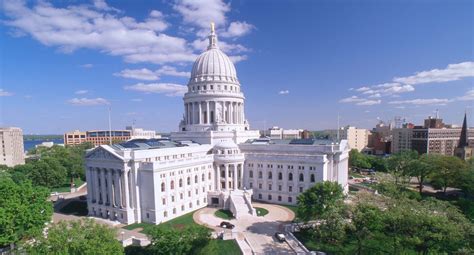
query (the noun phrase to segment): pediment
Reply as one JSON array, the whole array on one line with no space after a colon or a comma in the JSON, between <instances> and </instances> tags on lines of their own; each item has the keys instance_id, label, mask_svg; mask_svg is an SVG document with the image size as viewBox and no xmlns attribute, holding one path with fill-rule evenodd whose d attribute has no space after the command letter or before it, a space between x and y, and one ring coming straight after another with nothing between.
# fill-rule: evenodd
<instances>
[{"instance_id":1,"label":"pediment","mask_svg":"<svg viewBox=\"0 0 474 255\"><path fill-rule=\"evenodd\" d=\"M105 149L101 147L97 147L97 148L87 154L86 157L88 159L97 159L116 160L122 160L122 158L121 158L113 153L112 153Z\"/></svg>"}]
</instances>

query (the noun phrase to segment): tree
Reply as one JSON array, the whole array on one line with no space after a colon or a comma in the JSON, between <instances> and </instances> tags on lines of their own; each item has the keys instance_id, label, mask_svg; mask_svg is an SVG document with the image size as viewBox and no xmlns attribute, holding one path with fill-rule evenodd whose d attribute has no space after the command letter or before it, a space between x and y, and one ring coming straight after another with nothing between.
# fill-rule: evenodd
<instances>
[{"instance_id":1,"label":"tree","mask_svg":"<svg viewBox=\"0 0 474 255\"><path fill-rule=\"evenodd\" d=\"M28 174L29 179L32 179L33 184L50 188L61 186L65 183L67 175L67 171L60 163L57 159L50 157L44 157L32 163L33 166L31 170Z\"/></svg>"},{"instance_id":2,"label":"tree","mask_svg":"<svg viewBox=\"0 0 474 255\"><path fill-rule=\"evenodd\" d=\"M367 169L371 168L371 165L369 160L366 155L365 155L361 153L356 149L352 149L349 153L349 165L353 167L355 167Z\"/></svg>"},{"instance_id":3,"label":"tree","mask_svg":"<svg viewBox=\"0 0 474 255\"><path fill-rule=\"evenodd\" d=\"M51 225L47 231L47 236L42 235L36 242L29 244L25 244L24 248L28 251L28 254L69 254L73 255L86 254L102 254L106 255L111 254L123 254L124 252L122 245L116 238L116 229L111 228L106 225L96 223L90 219L84 219L84 220L66 222L62 221L56 224Z\"/></svg>"},{"instance_id":4,"label":"tree","mask_svg":"<svg viewBox=\"0 0 474 255\"><path fill-rule=\"evenodd\" d=\"M419 193L421 195L422 195L423 187L425 181L431 174L434 170L434 168L430 163L430 159L431 155L424 155L418 160L414 160L409 162L408 165L409 170L409 175L417 178Z\"/></svg>"},{"instance_id":5,"label":"tree","mask_svg":"<svg viewBox=\"0 0 474 255\"><path fill-rule=\"evenodd\" d=\"M297 217L302 220L305 221L315 220L323 218L328 211L333 207L343 207L343 200L344 196L342 187L336 182L325 181L316 184L312 187L301 194L297 199L298 206L297 213Z\"/></svg>"},{"instance_id":6,"label":"tree","mask_svg":"<svg viewBox=\"0 0 474 255\"><path fill-rule=\"evenodd\" d=\"M396 154L394 154L389 158L388 159L387 163L389 172L394 176L396 185L400 184L400 179L404 177L409 175L409 167L411 162L418 159L418 154L416 151L410 150L406 150L408 151L403 151Z\"/></svg>"},{"instance_id":7,"label":"tree","mask_svg":"<svg viewBox=\"0 0 474 255\"><path fill-rule=\"evenodd\" d=\"M442 189L445 194L448 187L454 187L460 185L460 178L466 170L467 168L466 162L456 157L451 156L435 155L431 155L428 160L429 164L433 166L434 170L430 178L432 186L439 189Z\"/></svg>"},{"instance_id":8,"label":"tree","mask_svg":"<svg viewBox=\"0 0 474 255\"><path fill-rule=\"evenodd\" d=\"M357 254L362 254L362 250L364 242L373 238L373 236L383 228L382 211L377 207L368 203L360 202L352 209L351 216L351 222L348 229L350 234L356 239L357 247Z\"/></svg>"},{"instance_id":9,"label":"tree","mask_svg":"<svg viewBox=\"0 0 474 255\"><path fill-rule=\"evenodd\" d=\"M22 239L36 236L41 234L46 222L50 222L53 210L51 202L47 201L49 195L49 191L42 187L33 187L30 181L16 183L11 179L3 175L0 179L0 247L16 243Z\"/></svg>"},{"instance_id":10,"label":"tree","mask_svg":"<svg viewBox=\"0 0 474 255\"><path fill-rule=\"evenodd\" d=\"M160 226L154 226L147 229L147 234L151 239L151 244L147 248L148 251L153 254L173 254L178 255L185 254L189 254L205 246L210 241L210 233L208 229L201 227L194 226L186 227L180 230L173 228L164 228Z\"/></svg>"}]
</instances>

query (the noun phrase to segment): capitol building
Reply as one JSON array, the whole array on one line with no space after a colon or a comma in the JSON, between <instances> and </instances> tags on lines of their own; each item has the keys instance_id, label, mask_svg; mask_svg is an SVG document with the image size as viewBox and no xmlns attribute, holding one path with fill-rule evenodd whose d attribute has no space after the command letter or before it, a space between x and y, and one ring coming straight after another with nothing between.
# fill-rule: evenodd
<instances>
[{"instance_id":1,"label":"capitol building","mask_svg":"<svg viewBox=\"0 0 474 255\"><path fill-rule=\"evenodd\" d=\"M135 139L119 144L98 146L86 154L86 171L89 215L108 219L126 224L145 222L156 224L161 223L203 207L210 206L228 209L238 218L244 215L255 215L252 200L278 204L296 205L298 195L318 182L325 181L337 181L347 192L348 166L348 145L344 139L339 143L323 140L306 139L276 140L268 138L261 138L258 130L252 130L245 116L245 98L240 85L235 67L227 55L219 49L216 34L212 26L207 50L198 57L193 66L187 92L184 96L184 113L177 132L171 133L170 138L144 139Z\"/></svg>"}]
</instances>

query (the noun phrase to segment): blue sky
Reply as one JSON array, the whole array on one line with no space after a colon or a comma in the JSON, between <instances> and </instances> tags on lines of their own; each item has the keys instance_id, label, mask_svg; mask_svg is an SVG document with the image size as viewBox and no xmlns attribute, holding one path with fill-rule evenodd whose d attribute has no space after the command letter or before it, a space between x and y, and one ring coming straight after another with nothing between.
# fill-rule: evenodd
<instances>
[{"instance_id":1,"label":"blue sky","mask_svg":"<svg viewBox=\"0 0 474 255\"><path fill-rule=\"evenodd\" d=\"M134 122L138 126L163 132L175 131L183 112L182 95L193 61L205 46L210 22L216 22L220 48L234 60L246 100L246 116L254 129L276 125L286 128L326 129L336 127L338 112L342 123L371 128L379 119L386 120L399 116L417 124L437 109L447 123L461 124L463 112L467 110L472 127L474 123L474 1L230 1L211 0L141 1L16 1L4 0L0 10L0 90L0 125L22 127L25 133L51 134L77 129L83 130L107 128L107 108L111 105L113 128L122 128Z\"/></svg>"}]
</instances>

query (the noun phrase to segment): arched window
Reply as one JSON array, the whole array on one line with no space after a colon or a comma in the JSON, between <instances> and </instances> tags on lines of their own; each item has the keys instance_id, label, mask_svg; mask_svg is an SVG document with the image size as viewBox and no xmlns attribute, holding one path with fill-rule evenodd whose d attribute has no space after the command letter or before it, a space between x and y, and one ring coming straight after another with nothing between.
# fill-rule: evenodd
<instances>
[{"instance_id":1,"label":"arched window","mask_svg":"<svg viewBox=\"0 0 474 255\"><path fill-rule=\"evenodd\" d=\"M299 175L299 181L302 182L304 181L304 176L301 172Z\"/></svg>"},{"instance_id":2,"label":"arched window","mask_svg":"<svg viewBox=\"0 0 474 255\"><path fill-rule=\"evenodd\" d=\"M170 188L173 189L174 189L174 181L172 180L170 184Z\"/></svg>"},{"instance_id":3,"label":"arched window","mask_svg":"<svg viewBox=\"0 0 474 255\"><path fill-rule=\"evenodd\" d=\"M268 179L272 179L272 173L270 170L268 173Z\"/></svg>"},{"instance_id":4,"label":"arched window","mask_svg":"<svg viewBox=\"0 0 474 255\"><path fill-rule=\"evenodd\" d=\"M263 178L263 176L262 171L259 171L259 178Z\"/></svg>"},{"instance_id":5,"label":"arched window","mask_svg":"<svg viewBox=\"0 0 474 255\"><path fill-rule=\"evenodd\" d=\"M278 175L278 180L282 180L282 172L279 172Z\"/></svg>"},{"instance_id":6,"label":"arched window","mask_svg":"<svg viewBox=\"0 0 474 255\"><path fill-rule=\"evenodd\" d=\"M208 175L208 179L211 180L211 172L209 172Z\"/></svg>"},{"instance_id":7,"label":"arched window","mask_svg":"<svg viewBox=\"0 0 474 255\"><path fill-rule=\"evenodd\" d=\"M288 174L288 179L289 181L293 181L293 174L291 173Z\"/></svg>"},{"instance_id":8,"label":"arched window","mask_svg":"<svg viewBox=\"0 0 474 255\"><path fill-rule=\"evenodd\" d=\"M165 185L164 181L161 185L161 191L164 192L165 190Z\"/></svg>"},{"instance_id":9,"label":"arched window","mask_svg":"<svg viewBox=\"0 0 474 255\"><path fill-rule=\"evenodd\" d=\"M205 181L205 174L203 172L202 177L202 181Z\"/></svg>"},{"instance_id":10,"label":"arched window","mask_svg":"<svg viewBox=\"0 0 474 255\"><path fill-rule=\"evenodd\" d=\"M195 176L194 180L195 178L195 183L198 183L198 176L196 174Z\"/></svg>"},{"instance_id":11,"label":"arched window","mask_svg":"<svg viewBox=\"0 0 474 255\"><path fill-rule=\"evenodd\" d=\"M315 175L313 174L311 174L310 180L311 182L315 182Z\"/></svg>"},{"instance_id":12,"label":"arched window","mask_svg":"<svg viewBox=\"0 0 474 255\"><path fill-rule=\"evenodd\" d=\"M249 177L252 178L253 178L253 172L251 169L249 172Z\"/></svg>"},{"instance_id":13,"label":"arched window","mask_svg":"<svg viewBox=\"0 0 474 255\"><path fill-rule=\"evenodd\" d=\"M187 185L190 185L191 184L191 180L190 177L187 177Z\"/></svg>"},{"instance_id":14,"label":"arched window","mask_svg":"<svg viewBox=\"0 0 474 255\"><path fill-rule=\"evenodd\" d=\"M183 185L183 181L180 177L179 182L179 187L182 187Z\"/></svg>"}]
</instances>

